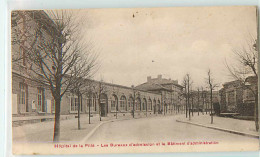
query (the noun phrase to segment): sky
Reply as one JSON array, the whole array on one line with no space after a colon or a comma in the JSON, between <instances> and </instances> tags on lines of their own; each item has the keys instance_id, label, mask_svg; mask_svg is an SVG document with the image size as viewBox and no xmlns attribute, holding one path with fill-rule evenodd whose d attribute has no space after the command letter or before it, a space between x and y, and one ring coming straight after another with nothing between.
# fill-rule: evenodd
<instances>
[{"instance_id":1,"label":"sky","mask_svg":"<svg viewBox=\"0 0 260 157\"><path fill-rule=\"evenodd\" d=\"M94 78L98 80L102 79L106 82L118 84L127 86L136 85L146 82L148 76L154 78L161 74L164 78L176 80L181 84L185 74L189 73L195 86L206 86L207 70L211 69L215 82L221 86L224 82L233 80L229 75L225 63L225 59L230 64L235 64L234 49L242 47L248 42L249 38L256 35L256 12L254 7L174 7L170 8L137 8L133 9L129 8L115 9L88 9L77 11L77 15L83 21L82 30L85 41L92 41L95 51L99 53L99 59L100 67Z\"/></svg>"}]
</instances>

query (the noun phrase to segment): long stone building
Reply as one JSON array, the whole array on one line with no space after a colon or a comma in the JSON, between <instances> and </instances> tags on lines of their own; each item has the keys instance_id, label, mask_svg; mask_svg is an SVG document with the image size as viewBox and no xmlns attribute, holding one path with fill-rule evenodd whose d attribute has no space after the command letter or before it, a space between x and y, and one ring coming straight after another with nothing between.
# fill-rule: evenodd
<instances>
[{"instance_id":1,"label":"long stone building","mask_svg":"<svg viewBox=\"0 0 260 157\"><path fill-rule=\"evenodd\" d=\"M61 105L61 115L77 114L79 105L81 114L86 114L91 113L92 115L111 116L118 114L124 115L134 113L138 115L164 114L183 109L183 108L180 102L180 95L182 91L182 87L175 81L165 79L164 80L160 74L157 79L152 79L149 76L147 83L142 84L135 87L130 87L93 80L87 80L90 84L88 93L85 93L80 96L74 94L68 91L62 98ZM43 25L51 25L52 29L52 21L44 11L24 11L20 12L13 12L14 17L18 20L12 20L12 33L13 41L18 41L12 43L12 114L15 116L25 116L50 115L55 113L55 102L47 84L31 79L30 72L31 64L27 59L24 47L28 44L26 30L31 29L37 29L37 27L41 27L43 33L47 36L49 31ZM19 36L19 42L16 36L18 28L21 30Z\"/></svg>"}]
</instances>

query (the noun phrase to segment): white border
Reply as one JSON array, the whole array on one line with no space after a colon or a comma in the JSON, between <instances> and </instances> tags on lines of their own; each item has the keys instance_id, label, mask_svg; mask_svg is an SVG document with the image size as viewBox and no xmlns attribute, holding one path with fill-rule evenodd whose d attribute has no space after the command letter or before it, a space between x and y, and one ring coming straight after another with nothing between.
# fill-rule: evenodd
<instances>
[{"instance_id":1,"label":"white border","mask_svg":"<svg viewBox=\"0 0 260 157\"><path fill-rule=\"evenodd\" d=\"M1 123L0 132L0 156L13 156L11 152L11 142L12 136L11 129L12 131L11 112L11 65L10 60L11 56L10 51L10 10L27 9L63 9L68 8L72 9L83 8L126 8L149 7L163 7L186 6L207 6L240 5L258 5L258 9L260 4L260 0L192 0L54 0L0 0L0 16L1 22L0 29L0 33L5 35L0 37L0 125ZM211 156L223 156L250 157L259 156L259 152L235 152L223 153L217 152L219 153L174 153L152 154L131 154L131 156L162 156L168 157L169 156L196 157L200 156L204 157ZM102 155L105 156L118 156L113 154L111 155ZM124 155L120 154L120 156L130 156L129 154ZM96 155L86 155L89 156L98 156Z\"/></svg>"}]
</instances>

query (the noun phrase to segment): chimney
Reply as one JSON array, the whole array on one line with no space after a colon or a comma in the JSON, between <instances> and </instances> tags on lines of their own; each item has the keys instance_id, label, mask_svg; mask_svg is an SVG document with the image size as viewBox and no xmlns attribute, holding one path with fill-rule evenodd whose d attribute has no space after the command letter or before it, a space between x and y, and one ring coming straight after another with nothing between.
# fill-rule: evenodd
<instances>
[{"instance_id":1,"label":"chimney","mask_svg":"<svg viewBox=\"0 0 260 157\"><path fill-rule=\"evenodd\" d=\"M151 80L151 76L147 76L147 82L150 82Z\"/></svg>"},{"instance_id":2,"label":"chimney","mask_svg":"<svg viewBox=\"0 0 260 157\"><path fill-rule=\"evenodd\" d=\"M158 80L162 80L162 75L160 75L162 74L158 75Z\"/></svg>"}]
</instances>

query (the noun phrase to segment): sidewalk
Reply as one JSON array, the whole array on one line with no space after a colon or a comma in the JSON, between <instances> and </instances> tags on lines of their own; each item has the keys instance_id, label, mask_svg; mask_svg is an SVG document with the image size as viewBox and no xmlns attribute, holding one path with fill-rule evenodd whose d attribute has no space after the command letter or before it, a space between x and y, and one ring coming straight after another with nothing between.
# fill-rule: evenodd
<instances>
[{"instance_id":1,"label":"sidewalk","mask_svg":"<svg viewBox=\"0 0 260 157\"><path fill-rule=\"evenodd\" d=\"M253 121L242 120L230 118L214 116L213 119L213 124L211 124L211 118L209 114L205 114L203 115L200 113L199 117L197 113L198 112L194 112L194 116L191 116L191 120L188 119L190 118L186 118L185 115L181 118L179 118L175 121L180 122L190 124L217 130L223 131L236 134L253 137L258 138L259 138L259 134L255 129L255 122Z\"/></svg>"},{"instance_id":2,"label":"sidewalk","mask_svg":"<svg viewBox=\"0 0 260 157\"><path fill-rule=\"evenodd\" d=\"M87 114L83 114L85 115L81 115L80 120L81 128L82 129L78 130L78 119L74 116L70 115L70 117L66 119L64 115L63 118L65 120L61 120L60 125L60 142L79 142L84 138L102 123L103 123L121 120L129 120L133 119L132 115L127 115L123 116L119 114L117 120L114 115L113 115L106 117L102 117L102 121L100 121L99 116L97 116L91 117L91 124L89 124L89 118ZM54 123L54 121L43 121L45 122L35 123L27 123L26 125L14 126L12 130L13 132L13 138L14 142L21 142L44 143L51 143L53 139ZM31 119L40 118L52 118L51 116L39 117L37 116L33 118L22 119L24 120L31 121ZM141 115L135 115L135 119L143 118L147 117L143 114ZM157 117L164 116L162 115L147 115L149 116L147 118ZM171 116L169 113L167 116ZM171 114L174 115L176 114Z\"/></svg>"},{"instance_id":3,"label":"sidewalk","mask_svg":"<svg viewBox=\"0 0 260 157\"><path fill-rule=\"evenodd\" d=\"M14 127L35 123L37 123L49 121L54 121L54 114L50 115L37 115L19 116L13 116L12 119L12 126ZM75 114L64 115L60 115L60 120L64 120L75 119L76 115L77 116L76 112ZM132 117L131 113L120 113L119 111L118 116L118 118L121 118ZM144 112L140 112L142 113L135 113L135 118L137 118L146 117L146 113ZM116 119L115 114L117 113L109 113L111 114L107 117L102 117L103 120L103 118L105 119L112 118ZM157 116L164 115L162 114L157 114L150 113L152 114L147 114L147 117L152 117ZM95 114L94 115L91 119L98 119L99 115ZM88 118L88 114L84 114L86 113L82 114L80 115ZM177 113L167 113L167 115L172 115ZM125 116L122 115L124 114Z\"/></svg>"},{"instance_id":4,"label":"sidewalk","mask_svg":"<svg viewBox=\"0 0 260 157\"><path fill-rule=\"evenodd\" d=\"M53 119L55 117L51 116L36 116L34 117L23 118L22 121L25 121L30 122L25 125L22 125L13 127L13 140L16 142L37 142L35 143L41 142L39 143L46 142L52 142L54 127L54 122L53 120L36 123L32 123L31 119L32 120L34 119L49 118ZM116 120L116 118L114 117L102 117L102 121L101 122L98 116L91 117L90 122L91 122L89 125L89 119L88 115L84 114L85 115L81 115L80 120L81 129L79 131L78 128L78 118L75 118L75 115L66 116L62 116L61 118L60 125L61 130L60 131L60 141L63 142L68 142L79 141L87 135L92 130L98 125L102 122L110 121L112 120ZM118 119L129 119L132 117L126 116L124 117L118 117Z\"/></svg>"}]
</instances>

